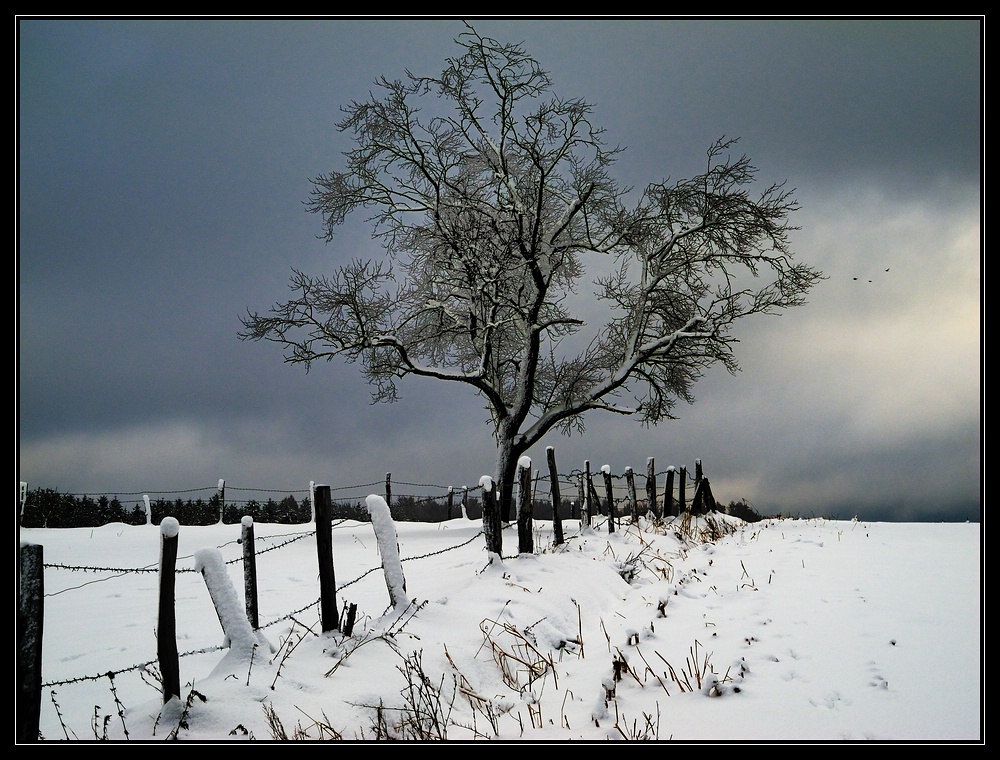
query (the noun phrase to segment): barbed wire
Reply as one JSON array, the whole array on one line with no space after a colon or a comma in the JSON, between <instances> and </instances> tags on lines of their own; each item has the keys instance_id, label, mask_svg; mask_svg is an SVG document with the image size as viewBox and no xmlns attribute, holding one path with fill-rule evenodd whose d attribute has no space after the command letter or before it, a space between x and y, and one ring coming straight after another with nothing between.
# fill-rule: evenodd
<instances>
[{"instance_id":1,"label":"barbed wire","mask_svg":"<svg viewBox=\"0 0 1000 760\"><path fill-rule=\"evenodd\" d=\"M42 689L97 680L105 678L113 678L119 674L145 669L159 664L159 660L152 660L103 672L97 675L80 676L41 684ZM410 562L424 559L458 549L468 545L484 534L481 530L466 541L426 554L401 558L399 562ZM318 599L300 608L259 626L257 630L265 629L289 620L318 604L322 600ZM383 569L382 564L369 569L352 580L337 586L337 593L360 581L372 573ZM187 651L177 656L182 657L225 650L224 645ZM302 534L265 551L281 548L308 535ZM68 566L54 565L52 567L66 569Z\"/></svg>"},{"instance_id":2,"label":"barbed wire","mask_svg":"<svg viewBox=\"0 0 1000 760\"><path fill-rule=\"evenodd\" d=\"M56 681L49 682L41 684L41 688L46 688L97 680L105 678L113 678L120 674L148 668L159 664L159 660L153 660L140 663L114 670L110 670L94 676L82 676ZM226 649L222 644L217 646L194 650L178 654L178 658L199 654L205 654Z\"/></svg>"},{"instance_id":3,"label":"barbed wire","mask_svg":"<svg viewBox=\"0 0 1000 760\"><path fill-rule=\"evenodd\" d=\"M59 495L70 496L75 498L98 497L118 498L123 497L161 496L203 492L219 493L218 486L207 486L200 488L173 490L152 490L131 492L113 491L66 492ZM439 484L402 481L394 481L390 479L388 484L419 488L428 488L439 489L445 492L441 495L427 498L446 498L449 492L476 491L483 490L479 483L473 486L448 486ZM310 489L292 489L252 488L225 484L226 493L235 492L268 493L292 495L299 494L311 494ZM375 481L368 483L330 487L331 492L367 489L385 485L385 481ZM573 484L581 476L586 474L585 470L574 469L566 473L556 473L560 483ZM666 470L655 472L654 477L658 479L668 474L671 468L678 475L682 467L672 466ZM552 479L549 473L542 474L541 469L536 469L536 479L541 482L547 482ZM611 474L612 479L623 480L628 477L627 473ZM648 479L648 473L633 470L633 476ZM591 477L603 476L603 471L599 468L591 471ZM227 504L237 503L227 499ZM246 500L242 503L247 503L253 500Z\"/></svg>"},{"instance_id":4,"label":"barbed wire","mask_svg":"<svg viewBox=\"0 0 1000 760\"><path fill-rule=\"evenodd\" d=\"M45 594L46 597L52 597L72 590L76 590L92 584L116 579L128 574L157 573L161 570L158 566L148 566L136 568L105 567L95 566L75 566L58 563L43 563L43 569L50 569L90 572L112 572L117 574L107 578L96 579L80 585ZM315 535L315 530L292 537L285 542L254 551L257 556L276 550L303 538ZM194 568L175 568L175 574L199 572ZM225 561L226 565L235 564L243 561L242 556ZM219 549L237 542L230 541L215 547ZM193 555L185 555L177 559L182 560L193 559Z\"/></svg>"}]
</instances>

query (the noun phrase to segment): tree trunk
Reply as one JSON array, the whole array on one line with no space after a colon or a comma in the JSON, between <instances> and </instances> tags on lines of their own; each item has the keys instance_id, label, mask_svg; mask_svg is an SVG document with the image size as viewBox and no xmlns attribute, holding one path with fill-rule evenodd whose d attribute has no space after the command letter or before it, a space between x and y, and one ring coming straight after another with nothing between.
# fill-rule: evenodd
<instances>
[{"instance_id":1,"label":"tree trunk","mask_svg":"<svg viewBox=\"0 0 1000 760\"><path fill-rule=\"evenodd\" d=\"M497 507L503 523L512 523L513 494L517 471L517 464L521 451L517 451L511 441L501 441L498 445L496 468L496 477L498 481L495 485L497 493Z\"/></svg>"}]
</instances>

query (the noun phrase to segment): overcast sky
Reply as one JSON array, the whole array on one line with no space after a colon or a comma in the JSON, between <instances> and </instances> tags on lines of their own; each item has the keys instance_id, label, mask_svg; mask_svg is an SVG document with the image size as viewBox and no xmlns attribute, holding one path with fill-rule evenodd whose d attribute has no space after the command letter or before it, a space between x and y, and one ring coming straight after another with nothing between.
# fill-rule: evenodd
<instances>
[{"instance_id":1,"label":"overcast sky","mask_svg":"<svg viewBox=\"0 0 1000 760\"><path fill-rule=\"evenodd\" d=\"M283 364L278 345L239 342L240 316L288 299L291 267L320 275L356 256L378 254L360 219L327 245L317 217L303 210L314 177L339 168L349 141L334 128L342 105L366 97L378 76L437 75L463 29L460 19L95 20L19 18L18 31L18 478L34 486L75 493L150 493L212 487L300 491L313 481L344 487L383 480L462 487L492 472L496 453L480 398L451 385L414 377L403 382L396 405L373 405L358 367L339 363L302 367ZM793 240L798 259L826 273L803 307L737 324L739 374L711 370L695 387L696 403L676 408L679 419L648 429L631 420L592 412L584 436L550 438L531 456L544 469L544 445L553 445L562 473L590 464L645 474L648 456L660 471L701 461L719 501L746 499L762 513L886 520L980 519L982 500L982 135L984 19L615 19L563 20L481 18L472 22L482 34L524 45L552 75L557 94L590 100L610 143L627 147L615 171L626 185L690 176L703 166L707 147L720 136L737 137L767 183L786 180L801 204Z\"/></svg>"}]
</instances>

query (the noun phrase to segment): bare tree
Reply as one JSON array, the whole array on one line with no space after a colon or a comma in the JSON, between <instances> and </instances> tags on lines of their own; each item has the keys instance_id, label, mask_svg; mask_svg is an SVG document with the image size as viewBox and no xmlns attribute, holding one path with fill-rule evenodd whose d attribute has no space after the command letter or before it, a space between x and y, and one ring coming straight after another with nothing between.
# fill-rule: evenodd
<instances>
[{"instance_id":1,"label":"bare tree","mask_svg":"<svg viewBox=\"0 0 1000 760\"><path fill-rule=\"evenodd\" d=\"M285 362L306 365L336 357L360 362L375 401L396 401L396 380L412 375L468 385L486 401L497 446L496 475L503 518L509 521L517 459L551 430L583 431L585 412L599 410L634 416L647 425L671 418L676 400L692 401L691 388L706 368L718 362L734 373L732 323L751 314L775 312L799 304L822 273L793 261L788 238L797 201L780 183L751 192L757 170L745 156L731 156L735 140L720 140L709 146L704 172L690 179L652 183L640 194L618 184L609 174L619 149L605 146L602 130L591 124L592 105L582 100L555 97L549 76L521 46L485 38L470 27L456 41L462 53L448 60L440 77L381 78L370 100L350 103L338 128L354 136L344 170L316 177L308 209L322 216L327 241L352 210L363 209L386 255L344 265L327 277L292 271L293 299L243 318L242 340L270 340L286 348ZM572 298L587 266L600 270L595 296L608 315L589 341L580 332L595 301Z\"/></svg>"}]
</instances>

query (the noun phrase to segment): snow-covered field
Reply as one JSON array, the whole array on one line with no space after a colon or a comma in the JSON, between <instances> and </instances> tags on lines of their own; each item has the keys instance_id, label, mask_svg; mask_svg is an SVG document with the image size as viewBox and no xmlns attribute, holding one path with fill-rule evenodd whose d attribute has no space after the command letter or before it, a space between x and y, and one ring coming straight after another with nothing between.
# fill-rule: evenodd
<instances>
[{"instance_id":1,"label":"snow-covered field","mask_svg":"<svg viewBox=\"0 0 1000 760\"><path fill-rule=\"evenodd\" d=\"M351 636L320 632L317 546L313 526L254 524L260 629L249 646L242 638L229 647L205 579L194 567L222 567L242 605L244 589L240 525L179 526L175 603L182 697L163 707L158 678L156 633L161 529L154 525L20 531L20 540L44 547L44 615L41 732L45 740L198 741L300 739L372 740L378 738L526 741L641 739L688 741L984 741L981 523L896 523L783 519L750 524L716 515L664 525L623 523L611 534L603 518L591 528L566 520L564 546L552 546L552 522L534 522L534 553L517 555L517 525L504 529L504 557L489 559L478 520L395 524L403 578L384 570L373 523L335 522L332 534L338 610L357 604L357 621ZM391 606L389 588L405 582L404 600Z\"/></svg>"}]
</instances>

